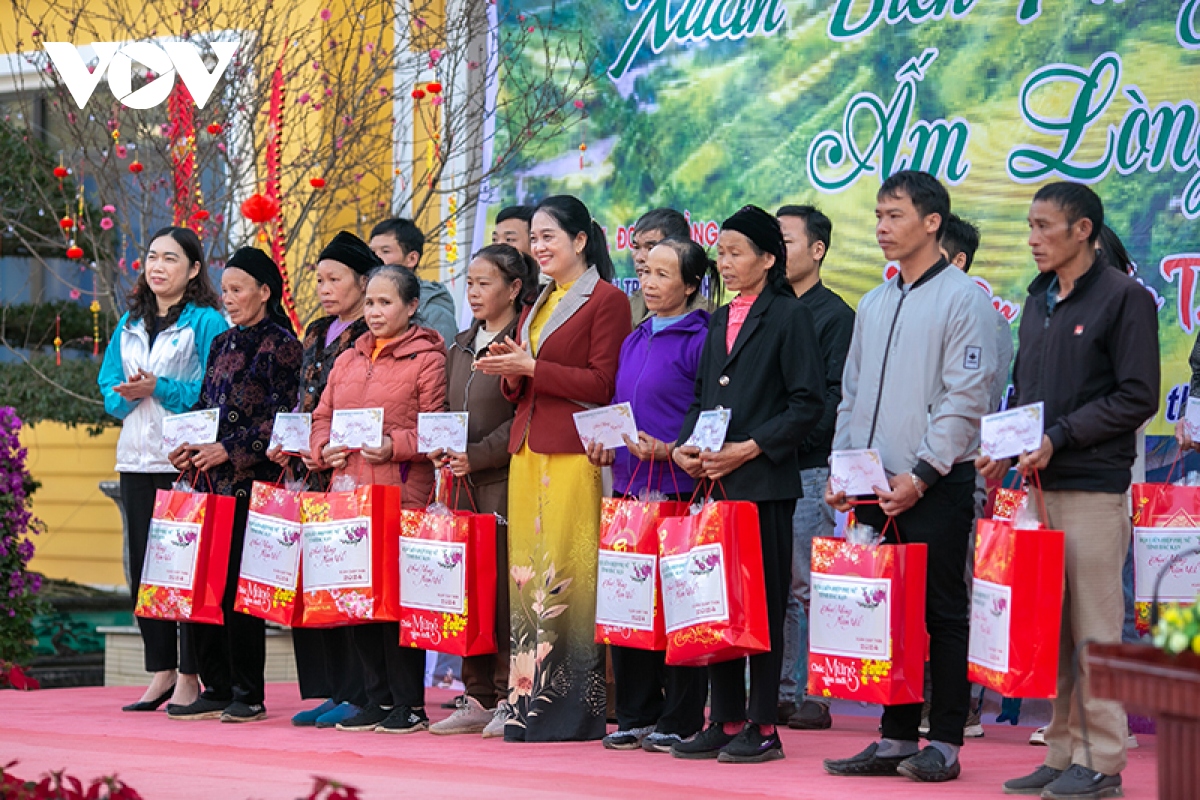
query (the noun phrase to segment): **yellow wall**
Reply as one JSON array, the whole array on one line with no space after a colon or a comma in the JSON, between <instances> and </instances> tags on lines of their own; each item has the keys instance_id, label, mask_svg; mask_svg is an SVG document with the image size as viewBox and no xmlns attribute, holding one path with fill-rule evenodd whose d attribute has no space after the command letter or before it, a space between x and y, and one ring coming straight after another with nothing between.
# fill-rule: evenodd
<instances>
[{"instance_id":1,"label":"yellow wall","mask_svg":"<svg viewBox=\"0 0 1200 800\"><path fill-rule=\"evenodd\" d=\"M36 549L30 568L51 577L66 578L80 583L119 586L125 585L123 566L121 517L115 503L99 491L98 482L117 478L114 470L116 445L119 429L108 429L99 437L90 437L83 428L70 429L60 423L42 422L35 426L21 428L20 440L28 451L27 466L34 478L42 484L33 497L32 513L46 524L47 530L34 538Z\"/></svg>"}]
</instances>

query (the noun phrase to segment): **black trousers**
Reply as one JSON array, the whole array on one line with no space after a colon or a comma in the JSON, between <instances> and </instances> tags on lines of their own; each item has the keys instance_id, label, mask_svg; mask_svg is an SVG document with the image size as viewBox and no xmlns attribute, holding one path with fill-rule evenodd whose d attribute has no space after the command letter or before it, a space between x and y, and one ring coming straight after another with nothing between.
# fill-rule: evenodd
<instances>
[{"instance_id":1,"label":"black trousers","mask_svg":"<svg viewBox=\"0 0 1200 800\"><path fill-rule=\"evenodd\" d=\"M399 643L399 624L394 622L377 622L349 627L355 649L361 661L365 683L365 693L370 703L386 707L397 706L424 707L425 650L401 647Z\"/></svg>"},{"instance_id":2,"label":"black trousers","mask_svg":"<svg viewBox=\"0 0 1200 800\"><path fill-rule=\"evenodd\" d=\"M312 628L292 628L292 634L299 686L302 698L329 698L338 703L345 702L361 707L367 703L363 668L354 644L350 627L324 629Z\"/></svg>"},{"instance_id":3,"label":"black trousers","mask_svg":"<svg viewBox=\"0 0 1200 800\"><path fill-rule=\"evenodd\" d=\"M249 497L237 497L236 501L226 586L222 602L224 625L190 624L201 680L205 688L201 696L206 699L239 701L250 705L261 704L264 699L265 677L265 622L261 619L234 611L249 502Z\"/></svg>"},{"instance_id":4,"label":"black trousers","mask_svg":"<svg viewBox=\"0 0 1200 800\"><path fill-rule=\"evenodd\" d=\"M901 544L924 543L928 546L926 603L926 625L930 637L928 669L932 686L929 740L958 745L963 744L963 730L969 710L970 690L967 668L970 600L964 571L974 518L974 471L969 481L943 480L931 487L914 507L895 518ZM923 703L886 706L882 716L882 733L885 738L917 742ZM886 516L876 506L859 506L855 514L862 522L882 530ZM888 530L888 542L897 541L894 530Z\"/></svg>"},{"instance_id":5,"label":"black trousers","mask_svg":"<svg viewBox=\"0 0 1200 800\"><path fill-rule=\"evenodd\" d=\"M758 502L770 642L771 648L769 652L749 657L750 686L748 704L745 679L746 659L739 658L731 661L710 665L708 669L711 686L711 720L717 723L749 721L759 725L776 725L777 703L783 654L783 633L787 602L790 591L793 538L791 522L796 500L788 500Z\"/></svg>"},{"instance_id":6,"label":"black trousers","mask_svg":"<svg viewBox=\"0 0 1200 800\"><path fill-rule=\"evenodd\" d=\"M613 645L610 649L616 690L616 709L618 729L623 731L654 726L657 732L676 734L685 739L701 730L704 724L704 707L707 696L708 676L706 668L665 666L665 653Z\"/></svg>"},{"instance_id":7,"label":"black trousers","mask_svg":"<svg viewBox=\"0 0 1200 800\"><path fill-rule=\"evenodd\" d=\"M129 590L135 605L143 568L155 498L157 489L169 490L178 476L174 473L120 473L120 494L125 513L128 535ZM190 636L175 621L136 618L143 641L145 671L154 672L178 669L183 674L196 675L198 670Z\"/></svg>"}]
</instances>

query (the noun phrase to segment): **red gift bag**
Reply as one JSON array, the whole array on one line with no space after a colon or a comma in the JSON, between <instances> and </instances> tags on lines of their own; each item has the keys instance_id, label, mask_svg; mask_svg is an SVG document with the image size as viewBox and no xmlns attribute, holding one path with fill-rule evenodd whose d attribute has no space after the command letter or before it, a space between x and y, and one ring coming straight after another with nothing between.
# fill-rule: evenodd
<instances>
[{"instance_id":1,"label":"red gift bag","mask_svg":"<svg viewBox=\"0 0 1200 800\"><path fill-rule=\"evenodd\" d=\"M222 601L225 589L235 504L234 498L208 493L194 493L172 490L157 490L149 532L147 548L135 612L138 617L215 624L223 624Z\"/></svg>"},{"instance_id":2,"label":"red gift bag","mask_svg":"<svg viewBox=\"0 0 1200 800\"><path fill-rule=\"evenodd\" d=\"M696 515L663 518L659 524L659 569L665 628L667 637L666 664L683 666L703 666L770 650L758 509L754 503L742 501L706 502Z\"/></svg>"},{"instance_id":3,"label":"red gift bag","mask_svg":"<svg viewBox=\"0 0 1200 800\"><path fill-rule=\"evenodd\" d=\"M839 539L819 537L813 540L809 619L808 690L810 694L889 705L921 702L923 698L924 672L928 640L925 624L927 546L923 544L885 545L872 546L855 544Z\"/></svg>"},{"instance_id":4,"label":"red gift bag","mask_svg":"<svg viewBox=\"0 0 1200 800\"><path fill-rule=\"evenodd\" d=\"M405 510L401 512L401 532L398 551L400 645L459 656L483 655L497 652L495 628L497 581L496 518L493 514L443 511L439 512Z\"/></svg>"},{"instance_id":5,"label":"red gift bag","mask_svg":"<svg viewBox=\"0 0 1200 800\"><path fill-rule=\"evenodd\" d=\"M371 485L344 492L305 492L300 495L303 514L301 572L303 626L326 627L365 622L398 620L398 599L394 584L394 569L390 577L385 566L396 549L399 532L400 487Z\"/></svg>"},{"instance_id":6,"label":"red gift bag","mask_svg":"<svg viewBox=\"0 0 1200 800\"><path fill-rule=\"evenodd\" d=\"M970 682L991 688L1005 697L1054 698L1056 693L1064 577L1064 532L1045 529L1018 529L1010 521L981 519L977 522L968 662Z\"/></svg>"},{"instance_id":7,"label":"red gift bag","mask_svg":"<svg viewBox=\"0 0 1200 800\"><path fill-rule=\"evenodd\" d=\"M1178 552L1200 546L1200 487L1180 486L1169 484L1134 484L1132 489L1134 562L1134 589L1137 629L1143 636L1149 633L1150 608L1154 598L1154 586L1167 561ZM1188 606L1194 603L1200 591L1200 571L1195 560L1184 559L1173 565L1170 572L1164 576L1159 589L1159 602L1173 602Z\"/></svg>"},{"instance_id":8,"label":"red gift bag","mask_svg":"<svg viewBox=\"0 0 1200 800\"><path fill-rule=\"evenodd\" d=\"M302 622L302 606L299 600L298 588L301 554L302 522L300 493L265 483L255 482L252 488L234 610L286 626L300 626Z\"/></svg>"},{"instance_id":9,"label":"red gift bag","mask_svg":"<svg viewBox=\"0 0 1200 800\"><path fill-rule=\"evenodd\" d=\"M662 518L686 515L688 504L681 502L655 502L606 497L602 502L597 582L595 642L663 652L667 646L658 573L658 523Z\"/></svg>"}]
</instances>

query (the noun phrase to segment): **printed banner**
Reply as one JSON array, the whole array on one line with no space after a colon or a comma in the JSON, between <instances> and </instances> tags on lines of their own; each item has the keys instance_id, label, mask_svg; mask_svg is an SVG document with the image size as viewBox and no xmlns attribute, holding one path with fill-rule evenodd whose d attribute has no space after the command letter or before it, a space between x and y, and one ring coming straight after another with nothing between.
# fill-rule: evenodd
<instances>
[{"instance_id":1,"label":"printed banner","mask_svg":"<svg viewBox=\"0 0 1200 800\"><path fill-rule=\"evenodd\" d=\"M304 528L303 567L305 592L356 587L370 587L372 583L372 552L370 541L371 519L364 517L354 519L315 523L307 523Z\"/></svg>"}]
</instances>

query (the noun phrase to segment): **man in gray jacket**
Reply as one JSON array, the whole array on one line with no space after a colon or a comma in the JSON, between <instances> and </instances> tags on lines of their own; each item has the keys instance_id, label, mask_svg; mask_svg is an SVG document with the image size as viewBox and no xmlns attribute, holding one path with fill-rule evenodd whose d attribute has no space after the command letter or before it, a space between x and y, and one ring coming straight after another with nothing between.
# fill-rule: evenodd
<instances>
[{"instance_id":1,"label":"man in gray jacket","mask_svg":"<svg viewBox=\"0 0 1200 800\"><path fill-rule=\"evenodd\" d=\"M416 272L423 252L426 238L413 221L402 218L391 218L381 222L372 229L369 245L373 252L387 265L403 266ZM448 348L459 331L454 300L450 293L442 283L421 278L418 273L420 288L420 301L414 323L438 331Z\"/></svg>"},{"instance_id":2,"label":"man in gray jacket","mask_svg":"<svg viewBox=\"0 0 1200 800\"><path fill-rule=\"evenodd\" d=\"M974 455L979 443L979 418L992 410L989 398L998 367L993 307L973 281L940 256L939 237L951 203L945 188L927 172L902 171L885 180L877 195L876 236L886 258L898 262L900 274L862 297L843 378L833 450L878 449L890 481L888 487L877 487L878 505L857 505L857 520L881 531L890 518L902 542L928 545L926 623L930 638L929 669L932 681L929 747L918 749L921 703L884 707L881 740L852 758L825 761L826 771L840 776L901 775L923 782L948 781L960 775L959 755L970 696L967 673L969 598L964 571L972 528L975 479ZM846 495L827 491L826 501L843 511L851 508Z\"/></svg>"}]
</instances>

